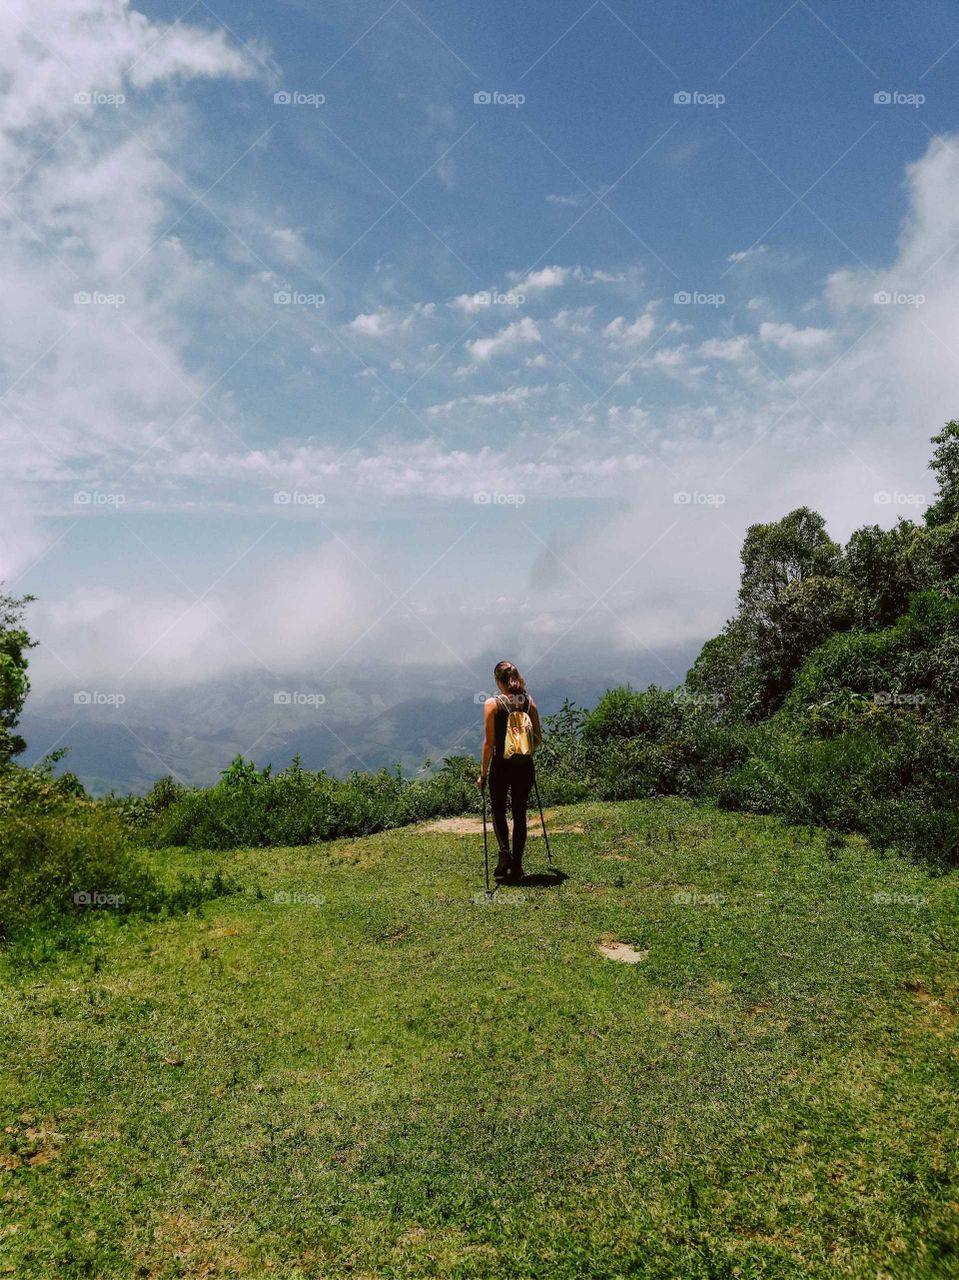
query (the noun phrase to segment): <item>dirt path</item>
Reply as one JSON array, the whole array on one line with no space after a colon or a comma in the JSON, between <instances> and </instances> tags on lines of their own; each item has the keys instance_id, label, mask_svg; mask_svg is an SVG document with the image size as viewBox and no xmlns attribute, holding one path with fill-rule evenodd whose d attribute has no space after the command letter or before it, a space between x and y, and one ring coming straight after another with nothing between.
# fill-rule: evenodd
<instances>
[{"instance_id":1,"label":"dirt path","mask_svg":"<svg viewBox=\"0 0 959 1280\"><path fill-rule=\"evenodd\" d=\"M422 834L440 833L467 836L482 834L483 826L481 817L463 816L440 819L420 825L417 829ZM555 811L545 810L544 814L549 834L573 833L580 834L585 831L584 823L575 823L563 825L554 825ZM537 816L530 812L528 834L530 838L542 838L542 829ZM490 833L492 828L489 823Z\"/></svg>"}]
</instances>

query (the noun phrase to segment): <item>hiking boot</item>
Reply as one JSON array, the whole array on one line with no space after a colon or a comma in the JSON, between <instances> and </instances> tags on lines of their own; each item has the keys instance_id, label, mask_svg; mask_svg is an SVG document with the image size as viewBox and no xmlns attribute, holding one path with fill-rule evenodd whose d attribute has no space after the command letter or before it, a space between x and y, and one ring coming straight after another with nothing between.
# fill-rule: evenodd
<instances>
[{"instance_id":1,"label":"hiking boot","mask_svg":"<svg viewBox=\"0 0 959 1280\"><path fill-rule=\"evenodd\" d=\"M509 851L500 853L494 872L494 880L498 883L506 882L510 879L512 874L511 870L512 864Z\"/></svg>"},{"instance_id":2,"label":"hiking boot","mask_svg":"<svg viewBox=\"0 0 959 1280\"><path fill-rule=\"evenodd\" d=\"M509 880L515 883L523 880L525 874L522 863L522 859L516 859L514 858L510 864L509 873Z\"/></svg>"}]
</instances>

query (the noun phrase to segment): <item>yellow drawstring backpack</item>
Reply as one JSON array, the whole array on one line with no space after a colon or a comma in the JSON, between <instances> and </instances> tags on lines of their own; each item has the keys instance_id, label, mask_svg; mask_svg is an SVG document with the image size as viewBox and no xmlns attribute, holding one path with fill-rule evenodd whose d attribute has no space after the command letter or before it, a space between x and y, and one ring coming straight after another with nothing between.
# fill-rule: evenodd
<instances>
[{"instance_id":1,"label":"yellow drawstring backpack","mask_svg":"<svg viewBox=\"0 0 959 1280\"><path fill-rule=\"evenodd\" d=\"M533 724L528 712L513 709L507 695L498 695L498 701L508 714L503 752L503 758L508 759L515 755L529 757L533 756Z\"/></svg>"}]
</instances>

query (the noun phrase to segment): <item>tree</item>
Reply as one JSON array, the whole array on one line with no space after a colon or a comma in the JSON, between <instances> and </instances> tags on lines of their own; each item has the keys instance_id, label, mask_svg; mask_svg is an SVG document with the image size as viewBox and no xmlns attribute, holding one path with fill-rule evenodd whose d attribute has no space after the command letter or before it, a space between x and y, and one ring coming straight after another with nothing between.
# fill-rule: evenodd
<instances>
[{"instance_id":1,"label":"tree","mask_svg":"<svg viewBox=\"0 0 959 1280\"><path fill-rule=\"evenodd\" d=\"M28 665L26 651L36 645L22 625L23 609L35 598L30 595L18 598L0 593L0 766L4 765L26 748L26 742L15 730L30 684L26 673Z\"/></svg>"},{"instance_id":2,"label":"tree","mask_svg":"<svg viewBox=\"0 0 959 1280\"><path fill-rule=\"evenodd\" d=\"M778 521L749 526L740 556L743 567L739 596L741 614L764 619L776 610L792 586L809 578L838 576L841 564L841 547L826 534L824 517L806 507L800 507Z\"/></svg>"},{"instance_id":3,"label":"tree","mask_svg":"<svg viewBox=\"0 0 959 1280\"><path fill-rule=\"evenodd\" d=\"M754 710L762 718L778 709L804 659L831 633L847 629L854 622L854 593L843 578L842 548L826 534L824 518L807 507L800 507L776 522L753 525L748 529L741 554L743 568L739 597L739 620L745 639L744 663L758 689Z\"/></svg>"},{"instance_id":4,"label":"tree","mask_svg":"<svg viewBox=\"0 0 959 1280\"><path fill-rule=\"evenodd\" d=\"M930 466L938 482L937 500L926 510L925 520L928 526L935 527L959 519L959 420L949 420L939 434L931 437L935 448Z\"/></svg>"},{"instance_id":5,"label":"tree","mask_svg":"<svg viewBox=\"0 0 959 1280\"><path fill-rule=\"evenodd\" d=\"M749 635L741 619L737 617L728 622L720 634L707 641L686 676L685 687L698 706L707 708L712 718L723 722L736 723L752 720L760 714L763 680L757 659L750 647Z\"/></svg>"}]
</instances>

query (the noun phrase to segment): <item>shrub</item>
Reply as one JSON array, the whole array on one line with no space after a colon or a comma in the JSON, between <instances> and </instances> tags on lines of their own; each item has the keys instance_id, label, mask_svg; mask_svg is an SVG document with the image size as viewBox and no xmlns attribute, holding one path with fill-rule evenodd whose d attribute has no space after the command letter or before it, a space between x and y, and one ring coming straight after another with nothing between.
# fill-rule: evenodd
<instances>
[{"instance_id":1,"label":"shrub","mask_svg":"<svg viewBox=\"0 0 959 1280\"><path fill-rule=\"evenodd\" d=\"M147 865L141 851L130 837L129 823L120 807L88 799L72 774L53 779L51 769L61 752L31 770L8 766L0 771L0 941L20 940L28 933L55 935L67 932L106 909L120 916L183 911L236 888L218 873L211 876L182 875L162 885Z\"/></svg>"},{"instance_id":2,"label":"shrub","mask_svg":"<svg viewBox=\"0 0 959 1280\"><path fill-rule=\"evenodd\" d=\"M148 841L155 846L171 845L211 849L307 844L347 836L361 836L433 817L448 815L479 806L479 794L475 784L477 762L464 757L451 757L435 775L410 781L387 769L374 774L354 772L341 781L321 772L304 771L298 758L283 772L273 776L269 768L261 770L238 757L213 788L184 791L154 816L147 830Z\"/></svg>"},{"instance_id":3,"label":"shrub","mask_svg":"<svg viewBox=\"0 0 959 1280\"><path fill-rule=\"evenodd\" d=\"M162 896L157 884L131 846L120 821L105 811L60 808L57 812L5 815L0 821L0 937L7 941L35 925L45 925L81 915L101 906L121 912L156 910Z\"/></svg>"},{"instance_id":4,"label":"shrub","mask_svg":"<svg viewBox=\"0 0 959 1280\"><path fill-rule=\"evenodd\" d=\"M77 801L89 801L84 788L74 774L67 772L56 778L53 773L54 766L66 755L66 749L61 749L50 754L33 767L25 768L10 764L0 768L0 816L27 812L36 813L51 813Z\"/></svg>"}]
</instances>

